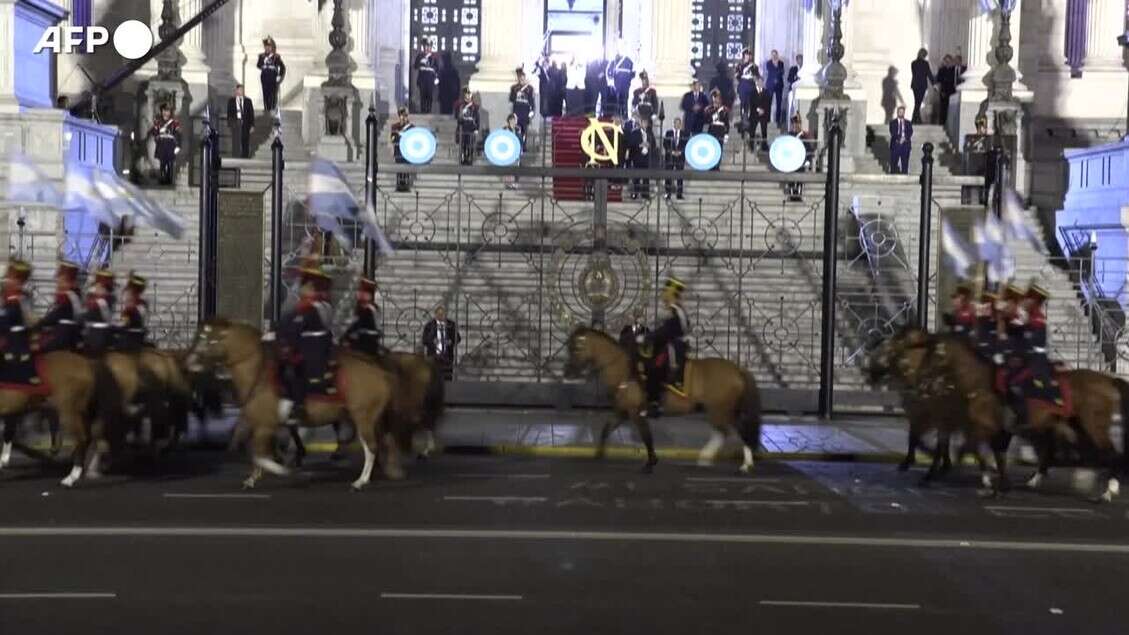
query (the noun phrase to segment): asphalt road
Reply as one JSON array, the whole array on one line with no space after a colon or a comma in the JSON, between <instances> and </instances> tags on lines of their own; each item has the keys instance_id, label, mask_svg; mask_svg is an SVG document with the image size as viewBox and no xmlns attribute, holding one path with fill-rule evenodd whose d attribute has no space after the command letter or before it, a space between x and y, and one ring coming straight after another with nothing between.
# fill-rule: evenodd
<instances>
[{"instance_id":1,"label":"asphalt road","mask_svg":"<svg viewBox=\"0 0 1129 635\"><path fill-rule=\"evenodd\" d=\"M451 456L409 466L408 481L379 481L361 494L347 491L359 460L333 465L318 455L294 478L270 478L251 493L238 489L246 468L240 460L211 451L175 456L162 470L106 477L69 492L57 487L62 469L47 473L27 462L0 474L0 633L345 633L688 633L711 632L803 633L1124 633L1125 572L1129 566L1129 508L1124 500L1101 506L1088 503L1061 470L1041 492L1016 491L1000 499L979 499L971 470L925 491L886 464L760 462L753 476L739 475L731 464L708 469L666 462L651 477L637 473L637 463Z\"/></svg>"}]
</instances>

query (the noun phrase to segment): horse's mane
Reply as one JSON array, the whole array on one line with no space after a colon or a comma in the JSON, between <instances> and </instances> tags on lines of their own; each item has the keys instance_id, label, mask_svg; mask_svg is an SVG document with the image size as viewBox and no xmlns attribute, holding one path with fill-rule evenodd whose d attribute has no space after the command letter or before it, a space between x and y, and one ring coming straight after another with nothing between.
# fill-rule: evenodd
<instances>
[{"instance_id":1,"label":"horse's mane","mask_svg":"<svg viewBox=\"0 0 1129 635\"><path fill-rule=\"evenodd\" d=\"M204 322L203 326L210 326L219 329L224 329L233 330L251 336L261 338L262 334L262 330L249 322L241 321L234 321L227 318L217 317L208 320Z\"/></svg>"},{"instance_id":2,"label":"horse's mane","mask_svg":"<svg viewBox=\"0 0 1129 635\"><path fill-rule=\"evenodd\" d=\"M585 326L578 326L571 334L569 340L570 347L578 337L592 337L603 340L617 348L620 348L618 341L606 332L593 328Z\"/></svg>"}]
</instances>

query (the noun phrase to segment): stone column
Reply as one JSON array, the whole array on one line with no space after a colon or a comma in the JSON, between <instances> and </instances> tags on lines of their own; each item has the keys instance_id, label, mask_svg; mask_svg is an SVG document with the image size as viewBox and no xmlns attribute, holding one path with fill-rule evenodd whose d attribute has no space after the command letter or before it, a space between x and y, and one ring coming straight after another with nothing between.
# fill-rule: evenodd
<instances>
[{"instance_id":1,"label":"stone column","mask_svg":"<svg viewBox=\"0 0 1129 635\"><path fill-rule=\"evenodd\" d=\"M1090 0L1087 18L1087 42L1084 74L1094 71L1103 72L1125 72L1123 57L1123 50L1117 41L1118 36L1124 35L1125 29L1126 7L1124 0Z\"/></svg>"},{"instance_id":2,"label":"stone column","mask_svg":"<svg viewBox=\"0 0 1129 635\"><path fill-rule=\"evenodd\" d=\"M968 67L962 77L963 82L959 90L986 90L985 79L996 62L992 56L995 12L981 12L978 0L967 0L970 12L965 60Z\"/></svg>"},{"instance_id":3,"label":"stone column","mask_svg":"<svg viewBox=\"0 0 1129 635\"><path fill-rule=\"evenodd\" d=\"M825 0L815 0L810 10L805 9L803 3L797 3L797 8L802 14L801 18L802 28L802 50L804 57L804 64L800 70L800 80L798 86L813 86L818 83L819 73L823 64L825 55L824 46L825 24L824 18L825 10Z\"/></svg>"},{"instance_id":4,"label":"stone column","mask_svg":"<svg viewBox=\"0 0 1129 635\"><path fill-rule=\"evenodd\" d=\"M655 63L654 71L650 76L659 97L665 105L666 117L671 120L678 115L681 97L689 88L691 80L690 41L691 19L691 0L667 0L651 12L650 29L653 42L651 49L654 53Z\"/></svg>"},{"instance_id":5,"label":"stone column","mask_svg":"<svg viewBox=\"0 0 1129 635\"><path fill-rule=\"evenodd\" d=\"M348 0L348 24L350 55L354 66L351 79L353 85L361 94L366 104L376 87L376 78L374 70L374 61L375 55L372 23L374 7L371 0Z\"/></svg>"},{"instance_id":6,"label":"stone column","mask_svg":"<svg viewBox=\"0 0 1129 635\"><path fill-rule=\"evenodd\" d=\"M191 101L189 112L193 114L202 110L208 99L210 66L206 63L203 47L203 29L199 26L187 33L181 40L179 46L184 59L181 65L181 76L187 84ZM179 24L183 24L194 16L199 13L205 4L202 0L178 0Z\"/></svg>"},{"instance_id":7,"label":"stone column","mask_svg":"<svg viewBox=\"0 0 1129 635\"><path fill-rule=\"evenodd\" d=\"M510 107L508 102L509 88L515 82L514 69L523 61L521 35L527 20L532 21L536 16L528 14L527 3L522 1L501 2L488 1L481 4L481 54L477 72L470 78L470 89L481 93L484 118L483 125L492 129L502 126Z\"/></svg>"},{"instance_id":8,"label":"stone column","mask_svg":"<svg viewBox=\"0 0 1129 635\"><path fill-rule=\"evenodd\" d=\"M404 86L404 73L407 62L407 55L405 48L407 30L403 26L406 9L406 0L379 0L379 12L375 21L375 36L377 52L376 66L378 99L378 111L393 114L398 106L406 104Z\"/></svg>"}]
</instances>

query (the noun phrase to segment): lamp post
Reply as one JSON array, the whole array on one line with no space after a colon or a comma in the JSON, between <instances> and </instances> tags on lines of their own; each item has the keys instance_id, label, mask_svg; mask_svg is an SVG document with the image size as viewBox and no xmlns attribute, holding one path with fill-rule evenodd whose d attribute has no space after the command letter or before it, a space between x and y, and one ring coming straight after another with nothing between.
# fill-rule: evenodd
<instances>
[{"instance_id":1,"label":"lamp post","mask_svg":"<svg viewBox=\"0 0 1129 635\"><path fill-rule=\"evenodd\" d=\"M992 0L993 5L1000 14L1000 21L997 42L994 52L997 64L991 75L989 100L994 101L1013 101L1013 86L1017 78L1016 70L1010 66L1010 62L1013 57L1014 51L1010 43L1012 39L1010 28L1011 15L1016 5L1016 0Z\"/></svg>"},{"instance_id":2,"label":"lamp post","mask_svg":"<svg viewBox=\"0 0 1129 635\"><path fill-rule=\"evenodd\" d=\"M831 40L827 45L828 63L823 72L824 82L820 94L821 99L841 100L846 97L844 88L848 73L841 61L845 54L845 48L842 42L842 10L849 5L849 0L830 0L829 4L832 12L831 35Z\"/></svg>"}]
</instances>

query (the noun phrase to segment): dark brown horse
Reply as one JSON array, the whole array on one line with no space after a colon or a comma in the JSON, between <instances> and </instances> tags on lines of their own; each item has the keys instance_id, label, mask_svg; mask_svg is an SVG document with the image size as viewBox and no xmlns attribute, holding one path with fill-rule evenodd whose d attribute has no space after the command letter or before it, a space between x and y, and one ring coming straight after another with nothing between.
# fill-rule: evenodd
<instances>
[{"instance_id":1,"label":"dark brown horse","mask_svg":"<svg viewBox=\"0 0 1129 635\"><path fill-rule=\"evenodd\" d=\"M755 450L759 447L761 419L759 391L751 374L727 360L714 358L688 360L684 375L685 398L667 390L664 401L664 411L673 414L689 414L702 407L714 429L710 439L699 454L699 465L711 465L729 432L735 429L743 442L743 460L741 470L748 473L753 467ZM569 359L565 374L573 378L587 371L595 372L611 397L614 417L602 428L596 454L602 457L607 439L611 432L625 421L630 420L636 426L646 447L648 458L643 470L649 472L657 462L651 431L643 412L646 407L646 395L640 379L633 370L631 356L614 339L602 332L581 326L572 332L568 341Z\"/></svg>"},{"instance_id":2,"label":"dark brown horse","mask_svg":"<svg viewBox=\"0 0 1129 635\"><path fill-rule=\"evenodd\" d=\"M279 392L274 380L276 368L273 354L262 341L262 333L253 326L222 320L213 320L200 326L188 358L191 369L225 366L230 373L243 421L251 433L253 472L243 483L246 488L254 487L265 471L285 476L289 471L273 459L271 445L282 422L279 411ZM346 419L356 427L364 452L365 461L361 474L352 484L353 489L361 489L369 483L377 455L384 447L384 416L397 389L395 377L364 356L344 350L336 352L337 371L341 390L339 399L330 400L307 397L304 426L325 426ZM394 447L389 450L383 466L388 478L403 478Z\"/></svg>"}]
</instances>

